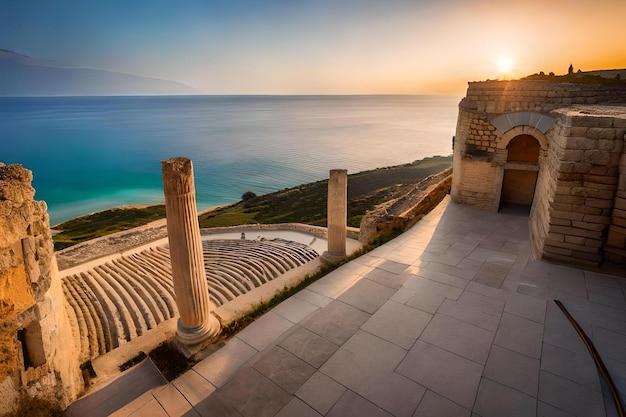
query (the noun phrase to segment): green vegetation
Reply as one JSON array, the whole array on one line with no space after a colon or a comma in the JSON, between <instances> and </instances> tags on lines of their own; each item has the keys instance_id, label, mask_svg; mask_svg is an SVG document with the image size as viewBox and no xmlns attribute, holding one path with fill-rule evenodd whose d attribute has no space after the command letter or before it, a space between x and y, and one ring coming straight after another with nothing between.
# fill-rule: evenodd
<instances>
[{"instance_id":1,"label":"green vegetation","mask_svg":"<svg viewBox=\"0 0 626 417\"><path fill-rule=\"evenodd\" d=\"M139 351L139 353L134 357L121 364L118 368L122 372L127 370L139 363L143 361L147 356L144 351Z\"/></svg>"},{"instance_id":2,"label":"green vegetation","mask_svg":"<svg viewBox=\"0 0 626 417\"><path fill-rule=\"evenodd\" d=\"M255 223L269 224L295 222L321 226L326 226L327 198L327 179L261 196L253 196L248 192L244 194L247 198L235 204L214 210L199 217L201 227L219 227ZM442 171L450 166L452 161L452 156L442 157L438 156L403 165L372 170L354 174L348 176L348 226L359 227L361 219L367 210L371 210L377 205L401 196L410 190L415 183L428 176Z\"/></svg>"},{"instance_id":3,"label":"green vegetation","mask_svg":"<svg viewBox=\"0 0 626 417\"><path fill-rule=\"evenodd\" d=\"M125 362L119 366L119 370L123 372L138 364L148 357L149 357L167 380L171 381L191 368L195 363L192 359L188 359L181 353L173 347L167 342L163 342L147 354L141 351L134 357Z\"/></svg>"},{"instance_id":4,"label":"green vegetation","mask_svg":"<svg viewBox=\"0 0 626 417\"><path fill-rule=\"evenodd\" d=\"M168 343L164 342L151 351L148 355L167 380L171 381L188 370L194 365L194 361L192 359L188 359L180 352Z\"/></svg>"},{"instance_id":5,"label":"green vegetation","mask_svg":"<svg viewBox=\"0 0 626 417\"><path fill-rule=\"evenodd\" d=\"M165 217L165 205L152 205L143 207L127 207L115 208L79 217L63 223L55 227L56 230L61 232L53 236L55 250L60 250L73 245L102 236L144 225L151 222Z\"/></svg>"}]
</instances>

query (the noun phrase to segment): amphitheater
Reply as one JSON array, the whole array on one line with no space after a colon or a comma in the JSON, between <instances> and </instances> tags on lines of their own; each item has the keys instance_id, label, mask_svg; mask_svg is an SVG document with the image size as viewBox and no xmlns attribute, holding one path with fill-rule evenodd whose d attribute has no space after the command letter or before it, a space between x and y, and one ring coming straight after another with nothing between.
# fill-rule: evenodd
<instances>
[{"instance_id":1,"label":"amphitheater","mask_svg":"<svg viewBox=\"0 0 626 417\"><path fill-rule=\"evenodd\" d=\"M171 261L167 242L161 242L136 252L107 259L85 268L81 265L61 272L63 292L71 308L70 320L77 331L75 338L80 341L80 362L93 359L137 338L162 323L178 316L172 279ZM209 297L215 307L221 306L319 257L318 252L306 244L280 238L241 239L203 239L204 262L209 289Z\"/></svg>"}]
</instances>

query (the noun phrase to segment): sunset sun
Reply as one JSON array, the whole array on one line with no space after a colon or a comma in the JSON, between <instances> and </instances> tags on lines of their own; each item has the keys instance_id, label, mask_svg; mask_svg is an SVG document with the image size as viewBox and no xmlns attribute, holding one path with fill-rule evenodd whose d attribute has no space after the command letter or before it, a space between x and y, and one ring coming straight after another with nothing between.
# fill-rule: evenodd
<instances>
[{"instance_id":1,"label":"sunset sun","mask_svg":"<svg viewBox=\"0 0 626 417\"><path fill-rule=\"evenodd\" d=\"M499 76L506 78L510 78L512 74L515 65L515 61L509 56L505 55L502 55L497 59L496 64Z\"/></svg>"}]
</instances>

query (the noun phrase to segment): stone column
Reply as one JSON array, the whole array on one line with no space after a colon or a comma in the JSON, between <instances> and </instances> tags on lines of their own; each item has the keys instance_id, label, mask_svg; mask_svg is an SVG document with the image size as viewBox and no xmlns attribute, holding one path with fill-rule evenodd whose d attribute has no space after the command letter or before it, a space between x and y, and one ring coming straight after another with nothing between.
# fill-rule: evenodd
<instances>
[{"instance_id":1,"label":"stone column","mask_svg":"<svg viewBox=\"0 0 626 417\"><path fill-rule=\"evenodd\" d=\"M330 171L330 176L328 184L328 212L327 216L328 242L328 250L321 256L324 260L332 262L343 258L346 254L347 220L347 170L341 169L334 169Z\"/></svg>"},{"instance_id":2,"label":"stone column","mask_svg":"<svg viewBox=\"0 0 626 417\"><path fill-rule=\"evenodd\" d=\"M183 345L194 345L206 340L219 333L220 327L218 320L211 314L211 306L205 272L201 238L198 223L192 162L186 158L173 158L162 162L162 172L166 209L168 238L169 242L173 279L176 301L180 316L177 325L177 338Z\"/></svg>"}]
</instances>

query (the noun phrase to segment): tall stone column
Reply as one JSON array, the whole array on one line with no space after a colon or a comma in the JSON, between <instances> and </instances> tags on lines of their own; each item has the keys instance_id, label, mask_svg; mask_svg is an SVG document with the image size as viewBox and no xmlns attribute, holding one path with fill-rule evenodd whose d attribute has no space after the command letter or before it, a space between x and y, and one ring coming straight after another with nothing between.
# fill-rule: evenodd
<instances>
[{"instance_id":1,"label":"tall stone column","mask_svg":"<svg viewBox=\"0 0 626 417\"><path fill-rule=\"evenodd\" d=\"M220 325L216 317L211 314L211 306L205 272L201 238L199 229L195 196L195 189L192 162L186 158L173 158L162 162L162 174L166 208L168 238L169 242L175 296L180 316L177 325L177 338L183 345L194 345L204 341L219 333Z\"/></svg>"},{"instance_id":2,"label":"tall stone column","mask_svg":"<svg viewBox=\"0 0 626 417\"><path fill-rule=\"evenodd\" d=\"M328 184L328 212L327 216L328 242L328 250L321 256L324 260L332 262L343 258L346 254L347 220L347 170L341 169L334 169L330 171L330 176Z\"/></svg>"}]
</instances>

